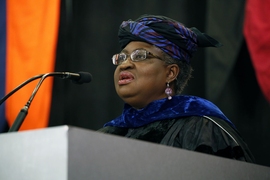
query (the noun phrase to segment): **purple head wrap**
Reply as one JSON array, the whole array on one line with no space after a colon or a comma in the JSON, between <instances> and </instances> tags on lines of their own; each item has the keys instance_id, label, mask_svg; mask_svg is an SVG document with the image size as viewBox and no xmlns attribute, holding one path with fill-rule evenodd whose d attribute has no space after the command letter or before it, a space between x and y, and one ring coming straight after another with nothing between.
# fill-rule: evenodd
<instances>
[{"instance_id":1,"label":"purple head wrap","mask_svg":"<svg viewBox=\"0 0 270 180\"><path fill-rule=\"evenodd\" d=\"M131 41L141 41L146 42L152 44L156 46L175 59L182 60L189 62L192 55L196 52L198 47L218 47L222 45L217 41L206 34L202 33L196 28L187 28L181 23L169 18L164 16L148 15L144 15L134 21L130 20L122 22L120 26L118 36L120 45L122 49Z\"/></svg>"}]
</instances>

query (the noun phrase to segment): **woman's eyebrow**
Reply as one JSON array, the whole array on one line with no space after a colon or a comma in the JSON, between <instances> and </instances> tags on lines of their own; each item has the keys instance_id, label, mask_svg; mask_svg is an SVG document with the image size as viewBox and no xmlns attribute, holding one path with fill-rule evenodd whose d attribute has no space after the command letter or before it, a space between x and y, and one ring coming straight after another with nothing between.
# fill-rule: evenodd
<instances>
[{"instance_id":1,"label":"woman's eyebrow","mask_svg":"<svg viewBox=\"0 0 270 180\"><path fill-rule=\"evenodd\" d=\"M119 53L129 54L129 52L125 49L124 49Z\"/></svg>"}]
</instances>

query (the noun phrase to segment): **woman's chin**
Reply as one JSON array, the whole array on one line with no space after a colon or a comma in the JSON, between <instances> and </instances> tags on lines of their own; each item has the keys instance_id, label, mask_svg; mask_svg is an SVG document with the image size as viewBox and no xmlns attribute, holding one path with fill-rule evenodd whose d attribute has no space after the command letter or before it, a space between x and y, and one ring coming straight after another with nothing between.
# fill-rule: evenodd
<instances>
[{"instance_id":1,"label":"woman's chin","mask_svg":"<svg viewBox=\"0 0 270 180\"><path fill-rule=\"evenodd\" d=\"M135 97L135 94L129 91L128 92L126 91L119 91L117 92L119 97L125 101L127 100L125 99L131 99Z\"/></svg>"}]
</instances>

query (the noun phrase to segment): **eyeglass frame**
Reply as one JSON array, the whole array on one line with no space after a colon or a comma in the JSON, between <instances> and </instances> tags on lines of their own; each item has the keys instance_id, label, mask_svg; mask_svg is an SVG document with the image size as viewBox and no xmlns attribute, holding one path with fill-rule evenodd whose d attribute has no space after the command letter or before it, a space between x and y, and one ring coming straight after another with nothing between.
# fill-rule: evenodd
<instances>
[{"instance_id":1,"label":"eyeglass frame","mask_svg":"<svg viewBox=\"0 0 270 180\"><path fill-rule=\"evenodd\" d=\"M117 65L116 66L120 65L130 57L130 58L133 62L137 62L144 61L151 58L156 58L163 61L163 59L144 49L137 49L133 51L132 51L130 55L127 54L123 52L117 53L119 54L114 54L112 58L112 61L113 65ZM138 60L134 59L134 54L135 56L137 51L138 53L138 51L145 52L145 58L143 59ZM117 63L118 59L120 55L124 55L124 59L121 63ZM148 56L150 55L151 57Z\"/></svg>"}]
</instances>

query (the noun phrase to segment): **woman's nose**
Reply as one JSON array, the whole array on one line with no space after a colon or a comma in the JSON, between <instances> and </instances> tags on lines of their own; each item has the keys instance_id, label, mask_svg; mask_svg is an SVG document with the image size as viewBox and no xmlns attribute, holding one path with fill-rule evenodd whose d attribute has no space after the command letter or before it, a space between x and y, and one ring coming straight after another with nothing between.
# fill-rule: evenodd
<instances>
[{"instance_id":1,"label":"woman's nose","mask_svg":"<svg viewBox=\"0 0 270 180\"><path fill-rule=\"evenodd\" d=\"M132 68L134 66L134 62L129 58L131 57L129 57L119 65L120 69L125 69Z\"/></svg>"}]
</instances>

